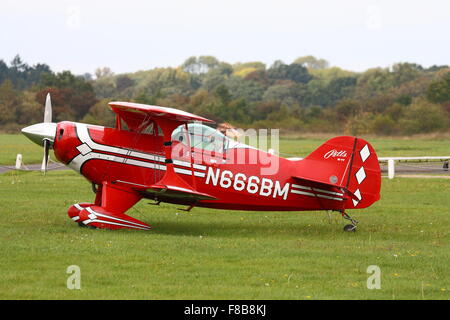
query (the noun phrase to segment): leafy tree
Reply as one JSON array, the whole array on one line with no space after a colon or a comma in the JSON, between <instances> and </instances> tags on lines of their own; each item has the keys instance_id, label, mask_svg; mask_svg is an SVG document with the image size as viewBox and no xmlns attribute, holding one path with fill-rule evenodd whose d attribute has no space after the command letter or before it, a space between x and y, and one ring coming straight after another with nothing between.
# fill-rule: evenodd
<instances>
[{"instance_id":1,"label":"leafy tree","mask_svg":"<svg viewBox=\"0 0 450 320\"><path fill-rule=\"evenodd\" d=\"M422 99L416 101L405 110L404 117L399 122L404 133L408 134L425 133L436 131L440 131L448 127L449 123L448 115L445 111L442 106L428 102L428 101Z\"/></svg>"},{"instance_id":2,"label":"leafy tree","mask_svg":"<svg viewBox=\"0 0 450 320\"><path fill-rule=\"evenodd\" d=\"M428 88L426 94L428 100L434 103L443 103L449 101L450 101L450 72L448 72L442 79L436 80L431 83Z\"/></svg>"},{"instance_id":3,"label":"leafy tree","mask_svg":"<svg viewBox=\"0 0 450 320\"><path fill-rule=\"evenodd\" d=\"M110 77L112 77L114 74L110 68L108 67L104 67L102 68L97 68L95 71L95 73L96 79L100 79Z\"/></svg>"},{"instance_id":4,"label":"leafy tree","mask_svg":"<svg viewBox=\"0 0 450 320\"><path fill-rule=\"evenodd\" d=\"M89 111L82 120L82 122L90 123L104 126L113 127L115 126L115 115L112 111L108 106L109 99L102 99L92 106Z\"/></svg>"},{"instance_id":5,"label":"leafy tree","mask_svg":"<svg viewBox=\"0 0 450 320\"><path fill-rule=\"evenodd\" d=\"M263 101L255 103L252 107L252 113L251 111L252 119L257 120L262 120L267 118L269 114L279 112L281 108L281 102L279 101L275 101L271 100L273 101Z\"/></svg>"},{"instance_id":6,"label":"leafy tree","mask_svg":"<svg viewBox=\"0 0 450 320\"><path fill-rule=\"evenodd\" d=\"M42 104L44 104L45 98L45 92L51 91L61 98L61 103L60 107L63 108L62 112L71 118L78 120L82 118L97 101L92 85L82 77L78 77L74 75L69 71L65 71L55 74L48 74L44 76L41 82L41 90L37 95L38 101Z\"/></svg>"},{"instance_id":7,"label":"leafy tree","mask_svg":"<svg viewBox=\"0 0 450 320\"><path fill-rule=\"evenodd\" d=\"M222 84L216 88L214 93L220 100L224 105L228 105L232 99L232 96L226 86Z\"/></svg>"},{"instance_id":8,"label":"leafy tree","mask_svg":"<svg viewBox=\"0 0 450 320\"><path fill-rule=\"evenodd\" d=\"M397 96L395 100L395 102L399 103L405 106L410 105L412 101L412 97L410 95L406 94L402 94L398 96Z\"/></svg>"},{"instance_id":9,"label":"leafy tree","mask_svg":"<svg viewBox=\"0 0 450 320\"><path fill-rule=\"evenodd\" d=\"M28 91L23 91L21 95L20 104L17 109L16 116L16 120L15 120L18 124L25 125L29 125L41 122L43 121L44 113L44 106L40 104L36 101L34 92Z\"/></svg>"},{"instance_id":10,"label":"leafy tree","mask_svg":"<svg viewBox=\"0 0 450 320\"><path fill-rule=\"evenodd\" d=\"M116 88L118 91L122 91L134 85L135 81L128 76L126 75L121 75L116 78Z\"/></svg>"},{"instance_id":11,"label":"leafy tree","mask_svg":"<svg viewBox=\"0 0 450 320\"><path fill-rule=\"evenodd\" d=\"M398 122L403 116L406 109L404 104L400 103L395 103L390 106L384 111L384 114L390 117L393 121Z\"/></svg>"},{"instance_id":12,"label":"leafy tree","mask_svg":"<svg viewBox=\"0 0 450 320\"><path fill-rule=\"evenodd\" d=\"M312 76L308 72L306 68L299 64L294 63L289 65L285 64L281 61L276 61L269 69L267 73L269 79L276 80L291 80L295 82L302 83L306 83L312 79Z\"/></svg>"},{"instance_id":13,"label":"leafy tree","mask_svg":"<svg viewBox=\"0 0 450 320\"><path fill-rule=\"evenodd\" d=\"M422 66L418 65L419 64L407 63L397 63L393 65L392 70L393 80L396 85L399 85L406 82L412 81L418 78L423 70Z\"/></svg>"},{"instance_id":14,"label":"leafy tree","mask_svg":"<svg viewBox=\"0 0 450 320\"><path fill-rule=\"evenodd\" d=\"M350 118L356 118L362 111L361 105L355 100L345 99L338 102L335 108L338 120L344 122Z\"/></svg>"},{"instance_id":15,"label":"leafy tree","mask_svg":"<svg viewBox=\"0 0 450 320\"><path fill-rule=\"evenodd\" d=\"M183 70L189 73L196 74L202 74L206 73L211 69L218 67L220 63L218 59L212 56L201 56L197 57L193 56L189 58L180 66L184 69Z\"/></svg>"},{"instance_id":16,"label":"leafy tree","mask_svg":"<svg viewBox=\"0 0 450 320\"><path fill-rule=\"evenodd\" d=\"M0 124L5 124L10 122L14 122L16 114L17 108L18 103L17 94L12 85L12 81L6 79L0 86Z\"/></svg>"},{"instance_id":17,"label":"leafy tree","mask_svg":"<svg viewBox=\"0 0 450 320\"><path fill-rule=\"evenodd\" d=\"M240 77L234 76L230 76L224 83L227 87L233 98L242 98L249 102L260 101L265 90L265 89L260 83L253 81L244 79Z\"/></svg>"},{"instance_id":18,"label":"leafy tree","mask_svg":"<svg viewBox=\"0 0 450 320\"><path fill-rule=\"evenodd\" d=\"M296 83L291 81L287 81L287 82L276 84L268 88L264 93L263 97L262 97L264 101L279 101L282 105L291 106L302 102L302 97L304 96L306 89L305 85L300 83Z\"/></svg>"},{"instance_id":19,"label":"leafy tree","mask_svg":"<svg viewBox=\"0 0 450 320\"><path fill-rule=\"evenodd\" d=\"M377 114L374 118L371 123L371 131L376 134L383 135L390 135L394 134L397 130L396 126L397 126L396 122L388 115L384 114Z\"/></svg>"},{"instance_id":20,"label":"leafy tree","mask_svg":"<svg viewBox=\"0 0 450 320\"><path fill-rule=\"evenodd\" d=\"M292 63L301 65L309 69L324 69L328 68L329 64L325 59L317 59L316 57L309 55L310 56L305 56L297 58L297 59Z\"/></svg>"}]
</instances>

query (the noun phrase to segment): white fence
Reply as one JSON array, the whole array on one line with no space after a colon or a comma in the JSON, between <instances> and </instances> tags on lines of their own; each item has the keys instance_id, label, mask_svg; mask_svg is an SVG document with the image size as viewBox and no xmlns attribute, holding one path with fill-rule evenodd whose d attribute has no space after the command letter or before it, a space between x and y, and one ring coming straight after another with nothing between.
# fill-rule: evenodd
<instances>
[{"instance_id":1,"label":"white fence","mask_svg":"<svg viewBox=\"0 0 450 320\"><path fill-rule=\"evenodd\" d=\"M449 164L450 156L422 156L420 157L378 157L380 164L387 163L388 171L388 178L391 179L395 178L396 162L412 163L435 162L443 162L442 171L449 171Z\"/></svg>"}]
</instances>

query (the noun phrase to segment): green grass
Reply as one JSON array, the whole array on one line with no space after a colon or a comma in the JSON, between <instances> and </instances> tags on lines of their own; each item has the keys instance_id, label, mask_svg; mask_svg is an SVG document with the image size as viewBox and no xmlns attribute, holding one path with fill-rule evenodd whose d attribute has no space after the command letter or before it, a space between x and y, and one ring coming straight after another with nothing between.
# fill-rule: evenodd
<instances>
[{"instance_id":1,"label":"green grass","mask_svg":"<svg viewBox=\"0 0 450 320\"><path fill-rule=\"evenodd\" d=\"M23 135L19 134L0 134L0 165L15 165L16 158L17 154L22 154L24 163L26 164L34 164L42 162L43 154L43 148L32 142L27 138Z\"/></svg>"},{"instance_id":2,"label":"green grass","mask_svg":"<svg viewBox=\"0 0 450 320\"><path fill-rule=\"evenodd\" d=\"M0 215L0 299L450 299L449 257L450 201L450 181L445 179L405 179L383 180L382 199L369 209L351 212L360 222L358 232L345 234L342 230L344 221L334 213L330 219L326 212L247 212L214 210L195 208L189 213L180 211L173 205L149 206L145 200L129 211L131 215L155 227L150 231L114 231L80 228L67 217L67 209L71 204L94 199L89 183L82 177L70 171L53 171L44 176L35 172L11 172L0 175L0 200L2 205ZM71 264L81 267L81 290L66 289L67 269ZM369 290L366 286L368 265L378 265L381 269L381 290Z\"/></svg>"}]
</instances>

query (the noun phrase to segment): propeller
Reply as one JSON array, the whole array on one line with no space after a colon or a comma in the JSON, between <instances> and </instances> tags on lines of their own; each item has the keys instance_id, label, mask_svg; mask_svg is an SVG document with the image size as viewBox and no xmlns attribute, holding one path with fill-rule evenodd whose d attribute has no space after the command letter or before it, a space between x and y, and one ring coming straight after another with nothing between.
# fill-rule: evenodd
<instances>
[{"instance_id":1,"label":"propeller","mask_svg":"<svg viewBox=\"0 0 450 320\"><path fill-rule=\"evenodd\" d=\"M44 138L43 141L44 153L43 160L41 168L41 172L46 173L48 165L49 157L49 152L51 144L51 140ZM47 93L44 112L44 123L51 123L52 121L52 109L50 93Z\"/></svg>"},{"instance_id":2,"label":"propeller","mask_svg":"<svg viewBox=\"0 0 450 320\"><path fill-rule=\"evenodd\" d=\"M44 112L44 122L32 125L22 129L22 133L34 142L44 147L44 154L41 169L41 171L45 174L47 170L49 158L49 151L52 146L55 139L56 133L56 128L57 124L52 122L52 109L50 93L48 93L46 97L45 107Z\"/></svg>"},{"instance_id":3,"label":"propeller","mask_svg":"<svg viewBox=\"0 0 450 320\"><path fill-rule=\"evenodd\" d=\"M51 98L50 93L47 93L45 105L44 114L44 123L51 123L52 121L52 109Z\"/></svg>"}]
</instances>

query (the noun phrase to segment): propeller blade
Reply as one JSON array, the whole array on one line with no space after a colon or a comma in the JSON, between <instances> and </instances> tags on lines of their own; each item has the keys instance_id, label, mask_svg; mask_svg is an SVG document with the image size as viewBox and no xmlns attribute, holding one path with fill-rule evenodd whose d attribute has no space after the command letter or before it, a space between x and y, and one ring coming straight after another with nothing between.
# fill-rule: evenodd
<instances>
[{"instance_id":1,"label":"propeller blade","mask_svg":"<svg viewBox=\"0 0 450 320\"><path fill-rule=\"evenodd\" d=\"M50 141L46 139L44 139L43 143L44 151L44 155L42 164L41 168L41 172L46 173L49 159L49 153L50 145Z\"/></svg>"},{"instance_id":2,"label":"propeller blade","mask_svg":"<svg viewBox=\"0 0 450 320\"><path fill-rule=\"evenodd\" d=\"M48 93L46 97L45 107L44 114L44 123L47 123L52 122L52 107L50 93Z\"/></svg>"}]
</instances>

